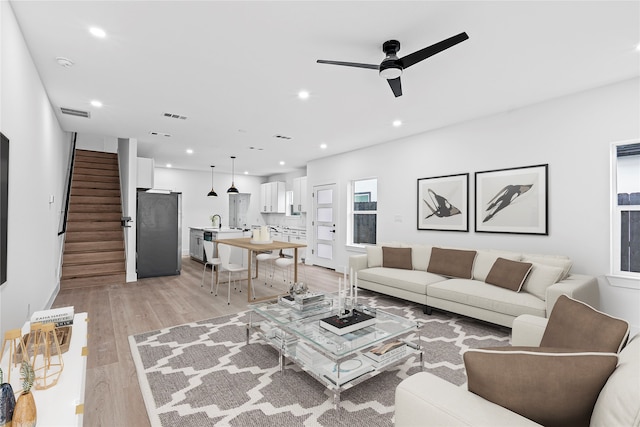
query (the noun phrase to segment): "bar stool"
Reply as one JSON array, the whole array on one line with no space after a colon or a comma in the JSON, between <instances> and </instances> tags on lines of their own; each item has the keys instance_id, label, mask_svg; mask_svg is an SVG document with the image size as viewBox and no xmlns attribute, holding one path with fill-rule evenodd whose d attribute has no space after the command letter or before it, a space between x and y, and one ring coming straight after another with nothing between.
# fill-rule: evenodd
<instances>
[{"instance_id":1,"label":"bar stool","mask_svg":"<svg viewBox=\"0 0 640 427\"><path fill-rule=\"evenodd\" d=\"M211 265L211 288L210 292L213 293L214 277L214 271L215 269L216 285L218 281L218 272L215 266L220 266L221 262L220 258L214 258L214 244L212 241L208 241L204 240L203 243L204 248L206 257L206 261L204 266L201 284L202 288L204 284L204 281L207 265Z\"/></svg>"}]
</instances>

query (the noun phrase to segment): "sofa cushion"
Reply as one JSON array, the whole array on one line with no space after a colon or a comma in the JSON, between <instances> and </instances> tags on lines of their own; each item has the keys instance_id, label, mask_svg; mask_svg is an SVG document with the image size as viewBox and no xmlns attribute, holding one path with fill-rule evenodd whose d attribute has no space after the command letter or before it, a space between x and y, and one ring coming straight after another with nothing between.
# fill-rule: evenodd
<instances>
[{"instance_id":1,"label":"sofa cushion","mask_svg":"<svg viewBox=\"0 0 640 427\"><path fill-rule=\"evenodd\" d=\"M485 281L488 274L498 257L515 261L519 261L521 257L520 253L490 250L478 250L474 263L473 272L473 279L476 280Z\"/></svg>"},{"instance_id":2,"label":"sofa cushion","mask_svg":"<svg viewBox=\"0 0 640 427\"><path fill-rule=\"evenodd\" d=\"M531 270L526 278L522 290L532 294L544 301L546 300L546 292L547 288L560 280L564 273L563 268L558 266L551 266L534 262L533 261Z\"/></svg>"},{"instance_id":3,"label":"sofa cushion","mask_svg":"<svg viewBox=\"0 0 640 427\"><path fill-rule=\"evenodd\" d=\"M618 357L613 353L586 352L582 353L570 352L564 349L529 347L497 348L468 350L463 356L468 379L468 390L484 398L545 426L588 426L595 403L604 385L616 366Z\"/></svg>"},{"instance_id":4,"label":"sofa cushion","mask_svg":"<svg viewBox=\"0 0 640 427\"><path fill-rule=\"evenodd\" d=\"M486 278L486 283L492 284L498 286L517 292L519 292L524 282L532 267L532 263L525 263L498 257Z\"/></svg>"},{"instance_id":5,"label":"sofa cushion","mask_svg":"<svg viewBox=\"0 0 640 427\"><path fill-rule=\"evenodd\" d=\"M569 257L560 255L529 254L522 254L522 261L542 264L550 266L561 267L563 270L562 277L558 280L562 280L568 277L570 270L572 266L572 261Z\"/></svg>"},{"instance_id":6,"label":"sofa cushion","mask_svg":"<svg viewBox=\"0 0 640 427\"><path fill-rule=\"evenodd\" d=\"M412 265L411 248L402 248L386 247L382 247L383 256L382 267L389 268L407 269L409 270L413 269Z\"/></svg>"},{"instance_id":7,"label":"sofa cushion","mask_svg":"<svg viewBox=\"0 0 640 427\"><path fill-rule=\"evenodd\" d=\"M541 317L546 317L546 304L535 296L523 292L517 293L500 287L489 285L484 282L466 279L450 279L442 282L430 284L427 290L427 296L459 303L512 316L518 316L522 314L529 314Z\"/></svg>"},{"instance_id":8,"label":"sofa cushion","mask_svg":"<svg viewBox=\"0 0 640 427\"><path fill-rule=\"evenodd\" d=\"M598 398L591 419L591 427L628 426L640 426L640 335L636 335L625 347L620 353L617 368L609 378Z\"/></svg>"},{"instance_id":9,"label":"sofa cushion","mask_svg":"<svg viewBox=\"0 0 640 427\"><path fill-rule=\"evenodd\" d=\"M448 249L433 247L431 253L429 264L427 271L432 273L446 276L470 279L472 276L473 266L476 255L476 251L468 250Z\"/></svg>"},{"instance_id":10,"label":"sofa cushion","mask_svg":"<svg viewBox=\"0 0 640 427\"><path fill-rule=\"evenodd\" d=\"M447 281L444 277L423 271L415 270L392 269L381 267L371 268L358 271L358 281L367 281L405 290L407 291L426 295L428 285L436 282Z\"/></svg>"},{"instance_id":11,"label":"sofa cushion","mask_svg":"<svg viewBox=\"0 0 640 427\"><path fill-rule=\"evenodd\" d=\"M540 345L542 347L561 347L575 350L609 352L618 353L625 344L629 333L629 324L625 321L598 311L584 303L570 298L562 294L557 300L549 317Z\"/></svg>"},{"instance_id":12,"label":"sofa cushion","mask_svg":"<svg viewBox=\"0 0 640 427\"><path fill-rule=\"evenodd\" d=\"M381 267L383 259L383 252L381 246L366 246L367 258L367 265L369 268L376 267Z\"/></svg>"},{"instance_id":13,"label":"sofa cushion","mask_svg":"<svg viewBox=\"0 0 640 427\"><path fill-rule=\"evenodd\" d=\"M427 271L430 259L431 254L432 246L422 245L411 245L412 252L412 261L413 269L418 270Z\"/></svg>"}]
</instances>

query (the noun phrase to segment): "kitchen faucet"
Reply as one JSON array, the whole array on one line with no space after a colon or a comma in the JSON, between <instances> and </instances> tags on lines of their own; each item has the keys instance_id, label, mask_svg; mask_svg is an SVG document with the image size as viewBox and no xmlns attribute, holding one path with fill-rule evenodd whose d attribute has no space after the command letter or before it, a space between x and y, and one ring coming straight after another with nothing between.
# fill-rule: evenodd
<instances>
[{"instance_id":1,"label":"kitchen faucet","mask_svg":"<svg viewBox=\"0 0 640 427\"><path fill-rule=\"evenodd\" d=\"M214 214L212 217L212 221L215 222L215 218L217 217L219 222L218 222L220 230L222 227L222 223L221 216L218 214Z\"/></svg>"}]
</instances>

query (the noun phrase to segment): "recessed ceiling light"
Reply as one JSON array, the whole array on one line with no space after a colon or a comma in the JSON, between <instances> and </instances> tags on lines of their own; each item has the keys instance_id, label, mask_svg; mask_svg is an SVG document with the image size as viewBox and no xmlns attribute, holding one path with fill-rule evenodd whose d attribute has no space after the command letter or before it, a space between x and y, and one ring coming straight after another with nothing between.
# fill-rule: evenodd
<instances>
[{"instance_id":1,"label":"recessed ceiling light","mask_svg":"<svg viewBox=\"0 0 640 427\"><path fill-rule=\"evenodd\" d=\"M320 148L324 150L325 149L327 148L327 144L326 143L322 143L320 146Z\"/></svg>"},{"instance_id":2,"label":"recessed ceiling light","mask_svg":"<svg viewBox=\"0 0 640 427\"><path fill-rule=\"evenodd\" d=\"M193 154L194 151L191 149L187 149L186 152L188 154Z\"/></svg>"},{"instance_id":3,"label":"recessed ceiling light","mask_svg":"<svg viewBox=\"0 0 640 427\"><path fill-rule=\"evenodd\" d=\"M248 171L244 171L244 174L247 175L250 173Z\"/></svg>"},{"instance_id":4,"label":"recessed ceiling light","mask_svg":"<svg viewBox=\"0 0 640 427\"><path fill-rule=\"evenodd\" d=\"M636 51L640 52L640 42L636 47Z\"/></svg>"},{"instance_id":5,"label":"recessed ceiling light","mask_svg":"<svg viewBox=\"0 0 640 427\"><path fill-rule=\"evenodd\" d=\"M106 37L106 33L103 29L96 27L91 27L89 30L92 35L99 38L104 38Z\"/></svg>"},{"instance_id":6,"label":"recessed ceiling light","mask_svg":"<svg viewBox=\"0 0 640 427\"><path fill-rule=\"evenodd\" d=\"M402 121L400 120L394 120L392 124L393 124L394 127L400 127L402 125Z\"/></svg>"},{"instance_id":7,"label":"recessed ceiling light","mask_svg":"<svg viewBox=\"0 0 640 427\"><path fill-rule=\"evenodd\" d=\"M171 168L172 166L172 164L168 163L166 165L167 168Z\"/></svg>"},{"instance_id":8,"label":"recessed ceiling light","mask_svg":"<svg viewBox=\"0 0 640 427\"><path fill-rule=\"evenodd\" d=\"M98 100L93 100L89 103L93 106L99 108L103 106L102 102Z\"/></svg>"},{"instance_id":9,"label":"recessed ceiling light","mask_svg":"<svg viewBox=\"0 0 640 427\"><path fill-rule=\"evenodd\" d=\"M56 62L61 66L65 68L70 68L75 64L70 59L63 57L56 57Z\"/></svg>"},{"instance_id":10,"label":"recessed ceiling light","mask_svg":"<svg viewBox=\"0 0 640 427\"><path fill-rule=\"evenodd\" d=\"M309 92L305 90L301 90L298 94L298 97L301 99L308 99L310 95L310 93Z\"/></svg>"},{"instance_id":11,"label":"recessed ceiling light","mask_svg":"<svg viewBox=\"0 0 640 427\"><path fill-rule=\"evenodd\" d=\"M281 166L286 164L285 163L284 161L280 161L279 163Z\"/></svg>"}]
</instances>

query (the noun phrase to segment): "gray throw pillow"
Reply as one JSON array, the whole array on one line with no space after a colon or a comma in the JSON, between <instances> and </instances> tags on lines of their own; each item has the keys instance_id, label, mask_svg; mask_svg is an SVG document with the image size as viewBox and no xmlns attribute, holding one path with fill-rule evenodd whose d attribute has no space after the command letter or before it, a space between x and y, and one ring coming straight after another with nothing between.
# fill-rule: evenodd
<instances>
[{"instance_id":1,"label":"gray throw pillow","mask_svg":"<svg viewBox=\"0 0 640 427\"><path fill-rule=\"evenodd\" d=\"M494 263L485 280L486 283L505 288L516 292L520 291L527 276L532 268L532 264L515 261L499 257Z\"/></svg>"},{"instance_id":2,"label":"gray throw pillow","mask_svg":"<svg viewBox=\"0 0 640 427\"><path fill-rule=\"evenodd\" d=\"M624 320L613 317L598 311L584 303L570 298L565 295L561 295L556 302L549 317L540 345L542 347L559 347L585 351L593 351L617 353L625 346L629 333L629 324Z\"/></svg>"},{"instance_id":3,"label":"gray throw pillow","mask_svg":"<svg viewBox=\"0 0 640 427\"><path fill-rule=\"evenodd\" d=\"M452 277L471 279L472 277L473 266L476 255L476 251L470 250L445 249L443 248L433 247L427 271L436 274Z\"/></svg>"},{"instance_id":4,"label":"gray throw pillow","mask_svg":"<svg viewBox=\"0 0 640 427\"><path fill-rule=\"evenodd\" d=\"M382 250L383 254L382 261L382 267L404 269L412 270L412 261L411 248L404 248L384 247L383 245Z\"/></svg>"},{"instance_id":5,"label":"gray throw pillow","mask_svg":"<svg viewBox=\"0 0 640 427\"><path fill-rule=\"evenodd\" d=\"M532 347L501 347L496 348L468 350L463 356L468 379L468 390L486 399L547 427L588 426L595 403L604 385L616 367L618 356L612 353L584 352L574 352L565 349Z\"/></svg>"}]
</instances>

